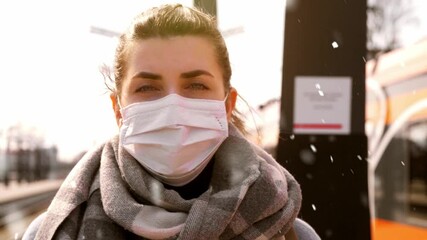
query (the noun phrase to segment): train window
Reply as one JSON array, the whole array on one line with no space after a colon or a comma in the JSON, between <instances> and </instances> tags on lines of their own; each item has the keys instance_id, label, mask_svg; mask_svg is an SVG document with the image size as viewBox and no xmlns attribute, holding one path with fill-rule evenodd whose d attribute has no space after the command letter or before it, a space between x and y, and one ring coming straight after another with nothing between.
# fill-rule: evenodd
<instances>
[{"instance_id":1,"label":"train window","mask_svg":"<svg viewBox=\"0 0 427 240\"><path fill-rule=\"evenodd\" d=\"M377 218L395 221L421 227L427 227L427 120L422 120L414 123L410 123L403 127L393 138L389 143L375 171L375 214Z\"/></svg>"},{"instance_id":2,"label":"train window","mask_svg":"<svg viewBox=\"0 0 427 240\"><path fill-rule=\"evenodd\" d=\"M402 130L396 133L389 143L380 160L375 171L375 216L378 218L394 221L402 222L406 219L407 207L406 201L407 189L408 170L407 166L409 161L407 153L408 149L407 143L404 132Z\"/></svg>"},{"instance_id":3,"label":"train window","mask_svg":"<svg viewBox=\"0 0 427 240\"><path fill-rule=\"evenodd\" d=\"M420 224L421 221L426 228L427 226L427 120L417 122L410 125L407 132L408 150L409 167L408 192L408 209L409 221L415 224Z\"/></svg>"},{"instance_id":4,"label":"train window","mask_svg":"<svg viewBox=\"0 0 427 240\"><path fill-rule=\"evenodd\" d=\"M375 203L373 208L376 220L376 226L374 233L375 239L390 239L391 233L397 239L394 235L407 236L415 236L420 239L427 235L427 175L427 76L426 72L427 66L425 59L427 52L427 38L415 44L383 54L368 62L366 66L367 87L366 96L366 132L369 142L370 169L376 172L369 177L375 184L371 183L370 190L373 197L371 204Z\"/></svg>"}]
</instances>

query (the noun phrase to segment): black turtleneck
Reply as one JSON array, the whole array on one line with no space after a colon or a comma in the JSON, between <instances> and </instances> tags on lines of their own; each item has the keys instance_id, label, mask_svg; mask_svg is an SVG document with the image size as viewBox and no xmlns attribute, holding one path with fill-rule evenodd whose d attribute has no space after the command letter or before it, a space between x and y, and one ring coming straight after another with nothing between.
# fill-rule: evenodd
<instances>
[{"instance_id":1,"label":"black turtleneck","mask_svg":"<svg viewBox=\"0 0 427 240\"><path fill-rule=\"evenodd\" d=\"M196 178L186 185L177 187L164 184L165 188L169 189L174 190L179 193L181 197L187 200L198 197L199 196L206 191L209 187L213 169L214 161L214 157L213 157L204 169Z\"/></svg>"}]
</instances>

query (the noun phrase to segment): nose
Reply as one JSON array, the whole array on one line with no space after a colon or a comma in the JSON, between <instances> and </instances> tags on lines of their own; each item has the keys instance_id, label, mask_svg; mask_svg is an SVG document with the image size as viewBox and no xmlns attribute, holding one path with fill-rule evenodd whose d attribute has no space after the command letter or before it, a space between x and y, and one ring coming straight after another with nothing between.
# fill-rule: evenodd
<instances>
[{"instance_id":1,"label":"nose","mask_svg":"<svg viewBox=\"0 0 427 240\"><path fill-rule=\"evenodd\" d=\"M173 87L168 88L167 92L166 90L166 95L168 95L175 94L180 96L185 97L182 91L180 91L177 87L171 86Z\"/></svg>"}]
</instances>

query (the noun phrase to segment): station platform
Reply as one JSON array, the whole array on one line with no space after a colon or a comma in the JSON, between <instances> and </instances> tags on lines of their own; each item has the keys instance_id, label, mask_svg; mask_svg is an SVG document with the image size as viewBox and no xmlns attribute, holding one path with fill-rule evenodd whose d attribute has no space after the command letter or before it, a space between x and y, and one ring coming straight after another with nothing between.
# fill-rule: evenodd
<instances>
[{"instance_id":1,"label":"station platform","mask_svg":"<svg viewBox=\"0 0 427 240\"><path fill-rule=\"evenodd\" d=\"M12 182L6 186L4 184L0 184L0 205L17 200L44 193L57 190L63 182L63 179L53 179L51 180L45 180L33 182L24 182L22 183Z\"/></svg>"},{"instance_id":2,"label":"station platform","mask_svg":"<svg viewBox=\"0 0 427 240\"><path fill-rule=\"evenodd\" d=\"M30 182L23 182L19 183L15 181L11 181L8 185L0 184L0 239L11 240L21 239L22 235L28 226L36 217L47 209L54 195L61 185L64 179L51 179L49 180L45 180Z\"/></svg>"}]
</instances>

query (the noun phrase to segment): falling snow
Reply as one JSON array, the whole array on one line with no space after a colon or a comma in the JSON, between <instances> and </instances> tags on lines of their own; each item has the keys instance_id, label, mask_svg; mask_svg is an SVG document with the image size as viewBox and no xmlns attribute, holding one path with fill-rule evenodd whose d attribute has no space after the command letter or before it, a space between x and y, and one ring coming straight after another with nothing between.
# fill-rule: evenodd
<instances>
[{"instance_id":1,"label":"falling snow","mask_svg":"<svg viewBox=\"0 0 427 240\"><path fill-rule=\"evenodd\" d=\"M334 49L339 47L338 43L335 41L333 43L332 41L332 46Z\"/></svg>"},{"instance_id":2,"label":"falling snow","mask_svg":"<svg viewBox=\"0 0 427 240\"><path fill-rule=\"evenodd\" d=\"M103 239L104 235L102 230L100 229L98 229L96 233L97 240L98 239Z\"/></svg>"},{"instance_id":3,"label":"falling snow","mask_svg":"<svg viewBox=\"0 0 427 240\"><path fill-rule=\"evenodd\" d=\"M312 144L310 144L310 147L312 151L316 153L317 151L316 147Z\"/></svg>"},{"instance_id":4,"label":"falling snow","mask_svg":"<svg viewBox=\"0 0 427 240\"><path fill-rule=\"evenodd\" d=\"M315 158L314 154L310 151L307 149L305 149L300 152L300 158L302 161L304 163L308 165L312 165L314 164L316 159Z\"/></svg>"}]
</instances>

